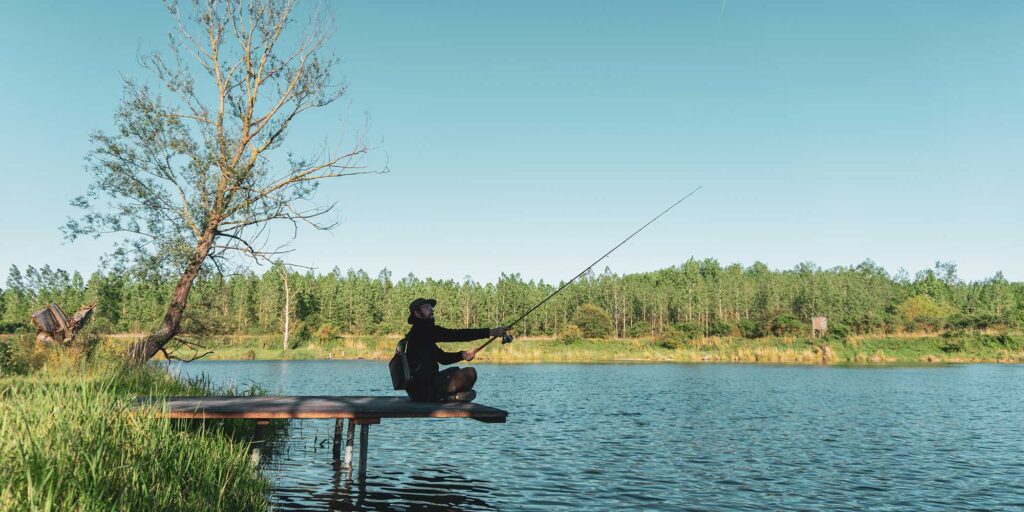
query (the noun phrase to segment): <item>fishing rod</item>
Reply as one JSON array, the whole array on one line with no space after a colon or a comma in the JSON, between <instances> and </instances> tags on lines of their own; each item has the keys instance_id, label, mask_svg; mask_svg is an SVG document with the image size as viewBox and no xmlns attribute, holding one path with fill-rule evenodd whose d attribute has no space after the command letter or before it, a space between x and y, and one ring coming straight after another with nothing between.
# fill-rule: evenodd
<instances>
[{"instance_id":1,"label":"fishing rod","mask_svg":"<svg viewBox=\"0 0 1024 512\"><path fill-rule=\"evenodd\" d=\"M524 319L531 313L560 292L570 284L590 270L601 261L644 229L666 213L701 189L703 186L699 186L674 203L656 216L638 229L570 280L562 285L555 291L542 301L531 308L508 326L510 329ZM499 336L494 336L474 351L474 353L481 351ZM512 343L512 336L506 333L502 336L502 344Z\"/></svg>"}]
</instances>

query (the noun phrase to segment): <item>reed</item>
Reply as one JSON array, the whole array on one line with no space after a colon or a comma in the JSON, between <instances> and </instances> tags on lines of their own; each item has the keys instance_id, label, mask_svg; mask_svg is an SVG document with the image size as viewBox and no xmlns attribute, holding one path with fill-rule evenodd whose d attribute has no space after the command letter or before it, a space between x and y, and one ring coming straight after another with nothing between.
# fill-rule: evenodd
<instances>
[{"instance_id":1,"label":"reed","mask_svg":"<svg viewBox=\"0 0 1024 512\"><path fill-rule=\"evenodd\" d=\"M53 365L30 375L0 378L0 510L268 510L269 483L250 462L244 434L247 425L236 422L205 423L163 419L130 409L135 395L188 395L217 393L204 378L182 383L161 370L81 361L75 364Z\"/></svg>"},{"instance_id":2,"label":"reed","mask_svg":"<svg viewBox=\"0 0 1024 512\"><path fill-rule=\"evenodd\" d=\"M682 340L663 338L589 339L566 341L548 337L519 338L510 345L493 344L479 354L475 363L564 363L642 361L838 364L847 363L889 363L1024 362L1024 335L1017 333L952 333L928 336L886 336L814 339L799 337L770 337L751 339L725 336ZM346 336L328 339L299 341L286 351L280 348L280 336L233 336L207 340L205 344L214 352L209 358L226 360L239 359L275 360L286 359L355 359L386 360L392 356L398 336ZM452 351L476 348L481 341L467 343L441 343L443 350ZM123 344L125 340L109 340L108 343Z\"/></svg>"}]
</instances>

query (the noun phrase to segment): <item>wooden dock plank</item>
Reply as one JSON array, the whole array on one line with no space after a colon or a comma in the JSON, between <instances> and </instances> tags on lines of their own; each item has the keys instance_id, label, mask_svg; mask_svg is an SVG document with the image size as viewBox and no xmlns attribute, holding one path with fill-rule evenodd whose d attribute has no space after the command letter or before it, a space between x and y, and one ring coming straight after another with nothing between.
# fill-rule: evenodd
<instances>
[{"instance_id":1,"label":"wooden dock plank","mask_svg":"<svg viewBox=\"0 0 1024 512\"><path fill-rule=\"evenodd\" d=\"M159 413L171 418L200 419L241 418L258 419L318 419L347 418L369 420L384 418L469 418L488 423L504 423L508 415L507 411L474 403L442 403L416 402L404 397L382 396L274 396L236 397L205 396L201 397L141 397L137 399L137 405L154 405Z\"/></svg>"}]
</instances>

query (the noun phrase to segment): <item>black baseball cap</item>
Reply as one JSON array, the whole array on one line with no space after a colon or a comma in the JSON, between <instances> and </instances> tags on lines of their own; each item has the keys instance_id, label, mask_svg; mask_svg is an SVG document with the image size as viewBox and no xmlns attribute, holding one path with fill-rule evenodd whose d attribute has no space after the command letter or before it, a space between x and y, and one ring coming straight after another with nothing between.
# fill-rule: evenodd
<instances>
[{"instance_id":1,"label":"black baseball cap","mask_svg":"<svg viewBox=\"0 0 1024 512\"><path fill-rule=\"evenodd\" d=\"M437 301L433 299L418 298L410 303L409 308L410 313L407 321L410 324L412 324L414 320L413 311L419 308L425 304L430 304L432 307L436 305Z\"/></svg>"}]
</instances>

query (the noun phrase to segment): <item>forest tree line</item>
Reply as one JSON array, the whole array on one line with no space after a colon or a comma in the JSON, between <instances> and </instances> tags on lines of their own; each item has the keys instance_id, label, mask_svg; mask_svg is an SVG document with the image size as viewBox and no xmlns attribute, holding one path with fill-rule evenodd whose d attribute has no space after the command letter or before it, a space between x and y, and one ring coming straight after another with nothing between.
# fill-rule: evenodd
<instances>
[{"instance_id":1,"label":"forest tree line","mask_svg":"<svg viewBox=\"0 0 1024 512\"><path fill-rule=\"evenodd\" d=\"M841 335L939 331L945 329L1020 328L1024 323L1024 283L1008 282L1001 273L981 281L966 282L958 278L955 265L941 262L912 276L903 271L893 275L869 260L855 266L824 269L807 262L788 270L772 270L762 263L721 265L716 259L691 259L680 265L652 272L624 275L590 272L516 326L517 335L558 336L568 330L582 329L583 335L599 337L804 335L809 334L811 316L827 316L831 330ZM212 272L200 276L190 297L183 331L203 335L281 333L287 316L292 334L302 338L324 338L345 334L397 334L406 332L407 304L416 297L435 297L439 302L436 312L439 324L454 327L491 326L509 323L554 291L560 284L524 279L518 274L502 274L496 283L430 279L411 275L395 280L386 268L374 276L362 270L334 270L326 274L294 270L277 263L262 273L246 272L225 277ZM93 327L100 333L141 333L160 323L175 280L131 271L94 273L88 278L59 269L12 266L0 297L0 332L30 331L29 313L53 301L69 312L88 302L97 303Z\"/></svg>"}]
</instances>

